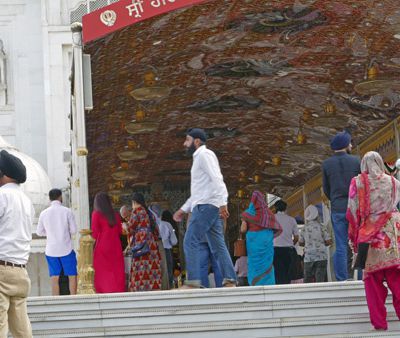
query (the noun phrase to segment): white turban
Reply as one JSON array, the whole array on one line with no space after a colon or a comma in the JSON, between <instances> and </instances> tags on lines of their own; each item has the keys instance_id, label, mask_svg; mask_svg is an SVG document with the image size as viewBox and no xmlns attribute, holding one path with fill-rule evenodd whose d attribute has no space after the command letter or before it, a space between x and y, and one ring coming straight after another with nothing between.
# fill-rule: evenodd
<instances>
[{"instance_id":1,"label":"white turban","mask_svg":"<svg viewBox=\"0 0 400 338\"><path fill-rule=\"evenodd\" d=\"M317 219L319 215L318 210L314 205L309 205L305 210L304 216L306 221L310 221L315 220Z\"/></svg>"}]
</instances>

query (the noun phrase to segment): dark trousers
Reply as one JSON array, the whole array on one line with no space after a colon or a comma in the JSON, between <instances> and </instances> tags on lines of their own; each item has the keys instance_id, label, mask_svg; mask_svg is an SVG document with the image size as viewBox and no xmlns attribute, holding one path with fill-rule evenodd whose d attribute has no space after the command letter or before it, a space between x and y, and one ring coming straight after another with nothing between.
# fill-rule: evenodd
<instances>
[{"instance_id":1,"label":"dark trousers","mask_svg":"<svg viewBox=\"0 0 400 338\"><path fill-rule=\"evenodd\" d=\"M238 286L249 286L247 277L239 277L237 278L238 284Z\"/></svg>"},{"instance_id":2,"label":"dark trousers","mask_svg":"<svg viewBox=\"0 0 400 338\"><path fill-rule=\"evenodd\" d=\"M290 284L291 280L289 271L291 266L292 259L292 255L293 247L274 247L274 258L273 262L275 274L275 278L276 284Z\"/></svg>"},{"instance_id":3,"label":"dark trousers","mask_svg":"<svg viewBox=\"0 0 400 338\"><path fill-rule=\"evenodd\" d=\"M173 260L172 249L164 249L165 251L167 265L168 275L169 287L170 289L174 288L174 283L173 268L174 264Z\"/></svg>"},{"instance_id":4,"label":"dark trousers","mask_svg":"<svg viewBox=\"0 0 400 338\"><path fill-rule=\"evenodd\" d=\"M322 282L326 282L327 278L327 260L321 260L323 261L305 262L304 265L304 282L307 283L317 282L318 283Z\"/></svg>"}]
</instances>

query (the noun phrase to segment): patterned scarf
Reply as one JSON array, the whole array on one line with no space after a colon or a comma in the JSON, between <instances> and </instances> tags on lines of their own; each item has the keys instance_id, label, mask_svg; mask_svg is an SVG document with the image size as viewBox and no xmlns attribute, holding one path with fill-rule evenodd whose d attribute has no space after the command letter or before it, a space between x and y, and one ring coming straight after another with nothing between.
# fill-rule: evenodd
<instances>
[{"instance_id":1,"label":"patterned scarf","mask_svg":"<svg viewBox=\"0 0 400 338\"><path fill-rule=\"evenodd\" d=\"M379 154L375 152L368 152L364 157L361 163L361 174L352 179L350 186L348 208L346 215L349 222L349 239L354 245L355 250L359 243L369 243L387 222L396 208L396 204L398 200L398 192L396 188L396 182L394 178L384 173L384 166L383 161Z\"/></svg>"},{"instance_id":2,"label":"patterned scarf","mask_svg":"<svg viewBox=\"0 0 400 338\"><path fill-rule=\"evenodd\" d=\"M247 222L251 223L262 228L270 229L274 231L274 237L279 236L282 231L281 225L277 221L274 215L268 207L265 201L264 197L262 193L258 191L254 191L252 195L251 201L249 207L241 214L241 218Z\"/></svg>"}]
</instances>

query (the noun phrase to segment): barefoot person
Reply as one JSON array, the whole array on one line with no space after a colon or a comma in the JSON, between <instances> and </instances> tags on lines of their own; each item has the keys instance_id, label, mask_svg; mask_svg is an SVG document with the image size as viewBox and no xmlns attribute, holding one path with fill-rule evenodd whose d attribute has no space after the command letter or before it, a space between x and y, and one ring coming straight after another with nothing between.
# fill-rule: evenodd
<instances>
[{"instance_id":1,"label":"barefoot person","mask_svg":"<svg viewBox=\"0 0 400 338\"><path fill-rule=\"evenodd\" d=\"M193 163L191 171L191 196L181 208L175 212L174 217L175 221L181 221L185 213L193 212L189 224L184 240L184 248L187 272L187 279L185 282L185 288L192 288L201 287L200 244L206 237L212 252L216 253L217 260L223 277L223 286L236 286L236 276L231 258L227 249L224 239L223 219L228 218L229 214L227 206L228 193L223 178L216 155L206 147L206 135L203 129L194 128L188 130L184 146L189 154L193 156Z\"/></svg>"},{"instance_id":2,"label":"barefoot person","mask_svg":"<svg viewBox=\"0 0 400 338\"><path fill-rule=\"evenodd\" d=\"M357 268L365 269L363 277L368 308L372 325L377 330L387 330L387 324L385 303L388 292L387 287L392 291L393 305L400 320L400 264L399 251L400 239L398 235L400 230L400 215L396 207L400 200L400 182L393 177L385 174L383 160L378 153L371 151L366 153L361 162L361 174L351 180L347 213L346 217L349 222L349 236L353 249L359 256L357 260ZM366 257L365 262L360 258ZM383 283L386 282L387 288Z\"/></svg>"},{"instance_id":3,"label":"barefoot person","mask_svg":"<svg viewBox=\"0 0 400 338\"><path fill-rule=\"evenodd\" d=\"M45 253L52 285L52 295L60 295L59 280L62 269L65 276L68 276L70 294L73 295L77 293L77 262L76 255L73 249L71 236L77 232L77 227L73 213L70 209L62 205L62 191L59 189L53 189L49 191L50 206L41 213L39 217L38 226L36 231L38 235L47 237Z\"/></svg>"},{"instance_id":4,"label":"barefoot person","mask_svg":"<svg viewBox=\"0 0 400 338\"><path fill-rule=\"evenodd\" d=\"M30 252L31 232L31 227L33 222L34 212L33 206L30 200L22 191L20 185L26 181L26 169L21 160L4 150L0 151L0 337L7 337L9 329L14 337L32 338L32 330L29 318L27 314L27 304L26 300L30 291L30 280L26 268Z\"/></svg>"}]
</instances>

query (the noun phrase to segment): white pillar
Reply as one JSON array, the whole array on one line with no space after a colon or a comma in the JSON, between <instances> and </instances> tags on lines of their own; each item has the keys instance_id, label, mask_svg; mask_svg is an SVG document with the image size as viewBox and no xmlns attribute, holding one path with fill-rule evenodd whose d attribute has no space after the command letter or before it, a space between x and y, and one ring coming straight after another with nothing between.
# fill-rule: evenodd
<instances>
[{"instance_id":1,"label":"white pillar","mask_svg":"<svg viewBox=\"0 0 400 338\"><path fill-rule=\"evenodd\" d=\"M89 203L87 165L87 157L88 151L86 147L85 113L84 104L83 81L82 58L83 53L82 48L82 25L79 23L73 23L71 27L73 42L73 64L72 85L73 89L71 106L72 130L71 140L72 154L71 206L76 216L79 230L88 229L90 225L89 218ZM75 248L78 248L78 238L75 239Z\"/></svg>"}]
</instances>

